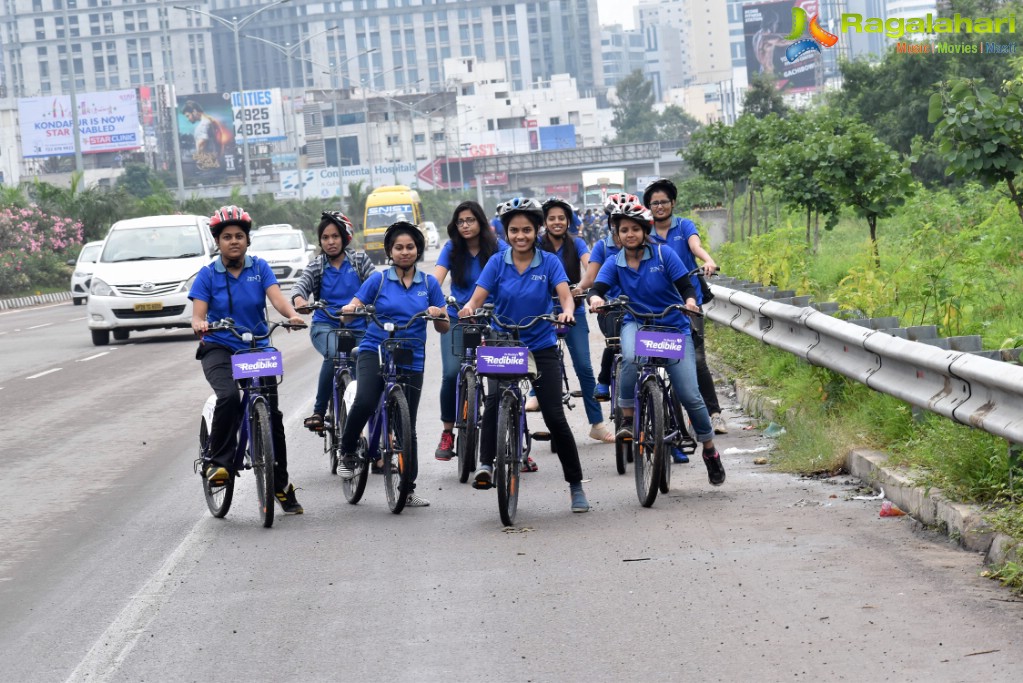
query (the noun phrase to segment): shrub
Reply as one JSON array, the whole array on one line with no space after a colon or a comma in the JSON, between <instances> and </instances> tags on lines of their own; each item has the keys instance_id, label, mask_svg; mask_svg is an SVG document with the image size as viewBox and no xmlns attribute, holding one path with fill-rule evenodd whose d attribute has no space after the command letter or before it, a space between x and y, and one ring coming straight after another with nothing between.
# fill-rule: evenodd
<instances>
[{"instance_id":1,"label":"shrub","mask_svg":"<svg viewBox=\"0 0 1023 683\"><path fill-rule=\"evenodd\" d=\"M80 245L83 230L81 222L47 213L34 205L23 208L7 207L0 209L0 294L9 294L32 287L47 287L59 284L69 275L63 263L66 254L74 253Z\"/></svg>"}]
</instances>

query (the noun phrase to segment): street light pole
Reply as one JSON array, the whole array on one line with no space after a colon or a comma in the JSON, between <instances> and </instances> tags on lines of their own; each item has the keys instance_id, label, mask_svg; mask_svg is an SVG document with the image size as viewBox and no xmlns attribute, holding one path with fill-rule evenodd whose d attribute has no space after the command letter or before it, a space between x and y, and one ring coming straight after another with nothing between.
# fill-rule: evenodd
<instances>
[{"instance_id":1,"label":"street light pole","mask_svg":"<svg viewBox=\"0 0 1023 683\"><path fill-rule=\"evenodd\" d=\"M84 162L82 154L80 126L75 78L74 60L71 48L70 33L70 25L67 8L67 3L62 3L65 37L65 49L67 60L72 121L73 143L76 171L84 175Z\"/></svg>"},{"instance_id":2,"label":"street light pole","mask_svg":"<svg viewBox=\"0 0 1023 683\"><path fill-rule=\"evenodd\" d=\"M370 190L375 186L372 156L372 146L369 133L368 104L368 85L365 80L360 80L363 92L364 128L367 151L367 163L369 167L370 179ZM382 73L380 76L403 69L403 64ZM371 82L375 84L376 75L374 75Z\"/></svg>"},{"instance_id":3,"label":"street light pole","mask_svg":"<svg viewBox=\"0 0 1023 683\"><path fill-rule=\"evenodd\" d=\"M184 200L184 183L180 144L180 134L177 107L177 101L175 81L175 67L173 56L172 38L169 29L169 17L166 6L166 0L161 0L161 10L163 15L161 19L162 27L162 33L167 42L167 51L163 53L161 58L164 62L164 73L170 89L171 103L173 105L172 124L173 146L176 177L179 201Z\"/></svg>"},{"instance_id":4,"label":"street light pole","mask_svg":"<svg viewBox=\"0 0 1023 683\"><path fill-rule=\"evenodd\" d=\"M231 30L234 36L234 44L240 103L242 115L243 157L246 192L247 197L252 200L251 170L249 160L248 128L244 119L245 101L240 48L240 30L258 15L268 10L290 1L288 0L274 0L276 1L260 8L240 19L233 17L230 21L219 16L194 8L174 5L176 9L187 11L206 16Z\"/></svg>"}]
</instances>

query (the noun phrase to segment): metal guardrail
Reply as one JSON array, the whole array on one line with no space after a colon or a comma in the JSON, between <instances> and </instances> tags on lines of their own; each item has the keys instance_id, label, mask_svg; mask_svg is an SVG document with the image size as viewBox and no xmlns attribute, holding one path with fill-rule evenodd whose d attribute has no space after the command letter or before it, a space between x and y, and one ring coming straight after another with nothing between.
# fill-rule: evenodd
<instances>
[{"instance_id":1,"label":"metal guardrail","mask_svg":"<svg viewBox=\"0 0 1023 683\"><path fill-rule=\"evenodd\" d=\"M752 294L718 285L711 285L716 298L704 306L706 316L714 321L798 356L812 364L824 367L911 404L1017 443L1023 442L1023 367L963 351L948 350L835 318L810 306L801 307L762 298Z\"/></svg>"}]
</instances>

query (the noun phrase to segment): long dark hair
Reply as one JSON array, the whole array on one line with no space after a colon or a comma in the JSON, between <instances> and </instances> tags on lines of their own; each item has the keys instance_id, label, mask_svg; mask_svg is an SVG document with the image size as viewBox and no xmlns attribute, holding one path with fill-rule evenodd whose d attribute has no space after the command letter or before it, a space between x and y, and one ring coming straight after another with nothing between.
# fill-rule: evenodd
<instances>
[{"instance_id":1,"label":"long dark hair","mask_svg":"<svg viewBox=\"0 0 1023 683\"><path fill-rule=\"evenodd\" d=\"M485 266L491 256L497 253L498 249L497 237L491 230L485 214L480 204L476 201L468 200L459 204L455 209L447 228L447 232L452 245L450 274L453 282L462 287L472 283L466 282L467 265L470 258L467 241L459 232L457 222L459 215L462 211L469 210L475 218L479 227L479 251L478 255L481 267Z\"/></svg>"},{"instance_id":2,"label":"long dark hair","mask_svg":"<svg viewBox=\"0 0 1023 683\"><path fill-rule=\"evenodd\" d=\"M562 252L560 258L570 283L575 284L579 283L581 279L581 265L580 258L575 243L573 235L566 229L563 239L563 243ZM551 240L549 230L544 236L541 242L541 248L549 253L556 254L556 250ZM572 216L568 214L568 223L570 227L572 220Z\"/></svg>"}]
</instances>

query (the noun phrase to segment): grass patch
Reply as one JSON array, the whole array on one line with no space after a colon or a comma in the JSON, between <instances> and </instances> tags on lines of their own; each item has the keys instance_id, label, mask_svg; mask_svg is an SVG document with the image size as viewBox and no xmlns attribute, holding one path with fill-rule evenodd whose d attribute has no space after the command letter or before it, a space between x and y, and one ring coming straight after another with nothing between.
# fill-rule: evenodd
<instances>
[{"instance_id":1,"label":"grass patch","mask_svg":"<svg viewBox=\"0 0 1023 683\"><path fill-rule=\"evenodd\" d=\"M984 573L984 576L997 580L1016 594L1023 595L1023 565L1013 562L1008 562L996 570Z\"/></svg>"}]
</instances>

